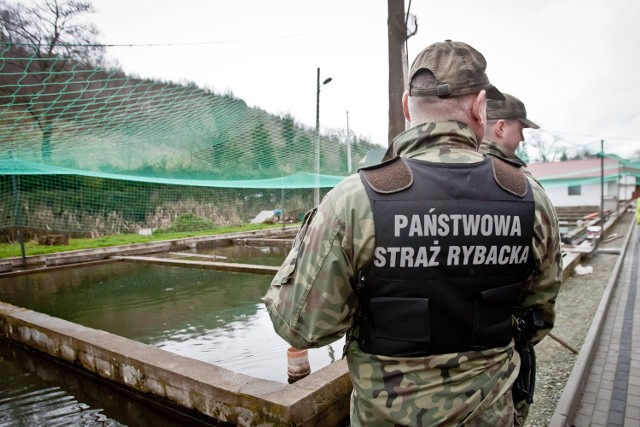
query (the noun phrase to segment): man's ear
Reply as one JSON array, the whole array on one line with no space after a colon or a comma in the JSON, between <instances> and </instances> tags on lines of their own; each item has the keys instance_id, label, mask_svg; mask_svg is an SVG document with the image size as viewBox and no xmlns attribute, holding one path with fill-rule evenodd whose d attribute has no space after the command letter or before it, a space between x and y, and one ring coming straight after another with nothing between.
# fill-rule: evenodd
<instances>
[{"instance_id":1,"label":"man's ear","mask_svg":"<svg viewBox=\"0 0 640 427\"><path fill-rule=\"evenodd\" d=\"M505 131L506 121L502 119L501 119L496 122L494 129L494 134L495 132L496 136L503 137Z\"/></svg>"},{"instance_id":2,"label":"man's ear","mask_svg":"<svg viewBox=\"0 0 640 427\"><path fill-rule=\"evenodd\" d=\"M475 98L472 105L472 119L476 125L480 128L486 128L486 91L482 89Z\"/></svg>"},{"instance_id":3,"label":"man's ear","mask_svg":"<svg viewBox=\"0 0 640 427\"><path fill-rule=\"evenodd\" d=\"M404 114L406 121L410 123L411 122L411 118L409 112L408 104L409 92L405 90L402 97L402 105Z\"/></svg>"},{"instance_id":4,"label":"man's ear","mask_svg":"<svg viewBox=\"0 0 640 427\"><path fill-rule=\"evenodd\" d=\"M470 122L469 124L473 130L479 143L484 137L487 130L486 107L486 94L485 90L483 90L474 97L471 105L470 118Z\"/></svg>"}]
</instances>

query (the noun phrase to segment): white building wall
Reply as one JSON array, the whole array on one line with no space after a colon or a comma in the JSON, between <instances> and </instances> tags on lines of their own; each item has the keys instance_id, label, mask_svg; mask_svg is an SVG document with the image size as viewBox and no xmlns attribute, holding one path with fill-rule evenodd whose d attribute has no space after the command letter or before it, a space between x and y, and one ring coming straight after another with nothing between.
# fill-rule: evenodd
<instances>
[{"instance_id":1,"label":"white building wall","mask_svg":"<svg viewBox=\"0 0 640 427\"><path fill-rule=\"evenodd\" d=\"M582 185L580 195L568 195L568 187L566 186L547 188L545 190L553 205L557 207L576 206L600 206L600 184L595 185L591 184L592 185Z\"/></svg>"},{"instance_id":2,"label":"white building wall","mask_svg":"<svg viewBox=\"0 0 640 427\"><path fill-rule=\"evenodd\" d=\"M631 200L632 195L636 188L636 180L635 176L623 176L620 183L619 196L620 200Z\"/></svg>"},{"instance_id":3,"label":"white building wall","mask_svg":"<svg viewBox=\"0 0 640 427\"><path fill-rule=\"evenodd\" d=\"M593 184L581 185L581 195L569 195L568 186L563 186L548 188L544 188L553 205L558 207L581 206L600 206L601 192L600 182ZM614 209L617 203L616 196L618 200L629 200L633 191L635 190L635 177L622 177L622 182L605 182L604 189L604 195L605 209Z\"/></svg>"}]
</instances>

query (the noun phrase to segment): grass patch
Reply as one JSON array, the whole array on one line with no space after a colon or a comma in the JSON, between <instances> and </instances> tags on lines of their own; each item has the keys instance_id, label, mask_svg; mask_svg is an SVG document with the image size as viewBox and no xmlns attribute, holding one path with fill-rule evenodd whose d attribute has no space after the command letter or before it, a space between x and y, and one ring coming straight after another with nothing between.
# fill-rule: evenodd
<instances>
[{"instance_id":1,"label":"grass patch","mask_svg":"<svg viewBox=\"0 0 640 427\"><path fill-rule=\"evenodd\" d=\"M25 252L27 256L36 255L43 255L53 253L87 249L143 243L201 236L222 234L282 227L282 225L260 224L248 224L240 226L235 226L217 227L212 230L187 231L179 232L166 232L149 236L145 236L134 234L123 234L93 238L69 238L69 245L47 246L38 245L35 241L25 242ZM0 244L0 258L18 257L22 256L20 246L20 244Z\"/></svg>"}]
</instances>

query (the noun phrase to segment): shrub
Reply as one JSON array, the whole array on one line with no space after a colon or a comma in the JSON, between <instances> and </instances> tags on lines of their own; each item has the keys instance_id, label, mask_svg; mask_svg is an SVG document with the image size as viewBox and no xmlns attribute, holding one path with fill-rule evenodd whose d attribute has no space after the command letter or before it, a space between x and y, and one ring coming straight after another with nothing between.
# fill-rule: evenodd
<instances>
[{"instance_id":1,"label":"shrub","mask_svg":"<svg viewBox=\"0 0 640 427\"><path fill-rule=\"evenodd\" d=\"M183 232L213 229L216 227L215 223L205 218L189 213L178 216L174 222L170 227L158 229L154 231L154 234L173 232Z\"/></svg>"}]
</instances>

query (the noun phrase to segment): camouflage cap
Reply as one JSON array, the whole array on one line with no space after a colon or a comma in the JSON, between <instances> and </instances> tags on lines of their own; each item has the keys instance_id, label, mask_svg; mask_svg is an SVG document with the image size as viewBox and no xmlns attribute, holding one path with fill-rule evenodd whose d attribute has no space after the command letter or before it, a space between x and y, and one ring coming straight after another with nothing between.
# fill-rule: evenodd
<instances>
[{"instance_id":1,"label":"camouflage cap","mask_svg":"<svg viewBox=\"0 0 640 427\"><path fill-rule=\"evenodd\" d=\"M535 129L539 129L539 126L526 118L527 114L524 104L520 100L513 96L505 93L505 101L493 100L489 100L487 103L487 120L508 119L517 119L526 127Z\"/></svg>"},{"instance_id":2,"label":"camouflage cap","mask_svg":"<svg viewBox=\"0 0 640 427\"><path fill-rule=\"evenodd\" d=\"M448 40L432 44L421 51L415 59L411 67L407 89L410 96L427 96L450 97L476 93L486 89L488 99L505 100L503 94L494 86L490 83L485 71L487 65L484 56L474 48L465 43ZM414 74L421 70L428 70L432 72L437 82L437 87L425 89L411 87Z\"/></svg>"}]
</instances>

